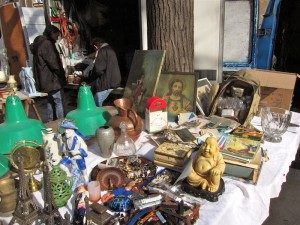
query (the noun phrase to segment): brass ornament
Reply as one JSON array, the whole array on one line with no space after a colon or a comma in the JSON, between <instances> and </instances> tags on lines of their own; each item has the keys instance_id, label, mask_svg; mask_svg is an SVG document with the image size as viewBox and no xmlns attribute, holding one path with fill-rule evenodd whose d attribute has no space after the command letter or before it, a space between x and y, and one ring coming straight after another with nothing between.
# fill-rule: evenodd
<instances>
[{"instance_id":1,"label":"brass ornament","mask_svg":"<svg viewBox=\"0 0 300 225\"><path fill-rule=\"evenodd\" d=\"M24 172L29 174L29 176L28 187L31 192L34 192L40 190L42 186L40 181L39 181L34 178L34 174L37 169L40 169L41 161L41 154L38 148L39 148L43 147L35 142L31 141L19 141L21 142L17 142L11 153L11 156L10 161L12 165L15 169L18 169L18 158L21 158L23 162Z\"/></svg>"}]
</instances>

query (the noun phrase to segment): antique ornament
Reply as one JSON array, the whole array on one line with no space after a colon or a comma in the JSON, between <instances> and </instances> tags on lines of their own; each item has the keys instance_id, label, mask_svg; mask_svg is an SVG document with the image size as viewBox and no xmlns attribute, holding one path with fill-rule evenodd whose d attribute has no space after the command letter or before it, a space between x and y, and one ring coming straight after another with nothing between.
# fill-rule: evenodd
<instances>
[{"instance_id":1,"label":"antique ornament","mask_svg":"<svg viewBox=\"0 0 300 225\"><path fill-rule=\"evenodd\" d=\"M87 169L85 159L88 155L88 149L86 144L84 140L85 136L81 133L72 121L65 120L60 126L64 131L65 136L59 135L57 139L61 144L60 148L63 154L63 158L60 162L60 167L68 174L70 174L70 169L74 174L74 169L77 164L80 171L79 176L84 178L84 184L87 185L88 181Z\"/></svg>"},{"instance_id":2,"label":"antique ornament","mask_svg":"<svg viewBox=\"0 0 300 225\"><path fill-rule=\"evenodd\" d=\"M100 126L96 131L96 137L97 143L99 147L100 152L100 156L104 158L108 158L112 155L114 143L114 130L112 127L108 126Z\"/></svg>"},{"instance_id":3,"label":"antique ornament","mask_svg":"<svg viewBox=\"0 0 300 225\"><path fill-rule=\"evenodd\" d=\"M224 192L225 188L223 179L221 179L223 174L225 170L225 163L222 155L219 151L219 146L216 138L210 136L201 147L197 154L194 157L192 165L191 172L183 183L182 188L185 192L189 193L198 197L201 197L213 202L218 200L218 196Z\"/></svg>"},{"instance_id":4,"label":"antique ornament","mask_svg":"<svg viewBox=\"0 0 300 225\"><path fill-rule=\"evenodd\" d=\"M41 218L41 211L32 197L32 195L30 192L27 182L26 183L25 170L23 164L24 161L27 161L21 156L17 157L16 156L15 162L17 166L19 175L19 186L18 193L17 204L14 214L13 212L13 217L8 225L12 225L16 223L24 225L29 225Z\"/></svg>"},{"instance_id":5,"label":"antique ornament","mask_svg":"<svg viewBox=\"0 0 300 225\"><path fill-rule=\"evenodd\" d=\"M71 177L67 177L67 176L66 172L61 169L57 164L55 167L54 165L50 173L49 179L51 183L51 187L55 204L59 207L65 206L67 203L72 194L72 189L73 181Z\"/></svg>"},{"instance_id":6,"label":"antique ornament","mask_svg":"<svg viewBox=\"0 0 300 225\"><path fill-rule=\"evenodd\" d=\"M44 145L45 145L45 160L50 168L50 171L54 165L58 165L62 158L59 149L59 143L56 139L55 141L55 136L56 134L54 133L52 128L43 128L41 132L42 132Z\"/></svg>"},{"instance_id":7,"label":"antique ornament","mask_svg":"<svg viewBox=\"0 0 300 225\"><path fill-rule=\"evenodd\" d=\"M56 205L54 200L50 181L49 176L49 170L48 166L44 164L42 167L43 172L44 190L44 208L42 211L42 216L41 214L42 219L42 223L49 225L66 225L70 224L70 219L66 212L65 219L63 219Z\"/></svg>"},{"instance_id":8,"label":"antique ornament","mask_svg":"<svg viewBox=\"0 0 300 225\"><path fill-rule=\"evenodd\" d=\"M40 168L41 158L40 150L37 150L41 148L42 147L35 142L31 141L21 141L17 143L12 151L10 161L14 168L18 169L17 160L21 157L23 161L23 164L24 172L29 174L29 176L28 187L31 192L34 192L40 190L42 186L40 181L39 181L34 178L34 172Z\"/></svg>"},{"instance_id":9,"label":"antique ornament","mask_svg":"<svg viewBox=\"0 0 300 225\"><path fill-rule=\"evenodd\" d=\"M0 182L0 216L7 215L11 215L14 211L16 206L17 196L17 190L15 184L14 178L9 174L7 174L3 177L1 177Z\"/></svg>"}]
</instances>

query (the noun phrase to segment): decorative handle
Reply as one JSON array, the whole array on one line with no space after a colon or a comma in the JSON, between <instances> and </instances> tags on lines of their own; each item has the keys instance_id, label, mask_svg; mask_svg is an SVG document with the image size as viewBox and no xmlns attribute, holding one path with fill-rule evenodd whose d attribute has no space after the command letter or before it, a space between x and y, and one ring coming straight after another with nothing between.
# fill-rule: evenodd
<instances>
[{"instance_id":1,"label":"decorative handle","mask_svg":"<svg viewBox=\"0 0 300 225\"><path fill-rule=\"evenodd\" d=\"M138 116L136 112L134 112L136 111L132 109L128 109L128 117L133 120L132 121L134 128L136 128L138 121ZM130 113L134 114L133 115L133 118L130 117Z\"/></svg>"}]
</instances>

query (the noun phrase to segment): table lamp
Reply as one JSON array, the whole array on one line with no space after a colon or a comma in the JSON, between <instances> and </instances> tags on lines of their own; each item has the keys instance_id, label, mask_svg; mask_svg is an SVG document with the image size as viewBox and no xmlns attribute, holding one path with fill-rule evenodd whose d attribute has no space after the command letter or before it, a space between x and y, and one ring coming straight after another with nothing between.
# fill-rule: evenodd
<instances>
[{"instance_id":1,"label":"table lamp","mask_svg":"<svg viewBox=\"0 0 300 225\"><path fill-rule=\"evenodd\" d=\"M81 84L83 85L79 88L78 99L78 108L74 110L69 112L66 117L68 119L73 120L81 133L87 136L94 136L96 132L97 128L98 128L107 124L111 118L111 116L109 112L105 109L100 107L96 107L96 106L92 93L90 89L90 86L88 86L84 83Z\"/></svg>"},{"instance_id":2,"label":"table lamp","mask_svg":"<svg viewBox=\"0 0 300 225\"><path fill-rule=\"evenodd\" d=\"M5 120L0 126L0 141L1 145L0 152L2 154L10 154L13 148L17 142L24 140L30 141L34 141L42 145L43 141L41 129L46 127L41 121L34 119L28 119L21 101L19 97L15 95L12 95L7 97L5 106L6 110Z\"/></svg>"}]
</instances>

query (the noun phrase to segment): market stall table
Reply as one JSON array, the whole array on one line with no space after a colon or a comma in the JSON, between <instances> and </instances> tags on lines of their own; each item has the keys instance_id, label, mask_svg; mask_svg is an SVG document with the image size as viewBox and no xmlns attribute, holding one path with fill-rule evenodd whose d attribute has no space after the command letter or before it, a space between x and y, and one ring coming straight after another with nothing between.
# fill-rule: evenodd
<instances>
[{"instance_id":1,"label":"market stall table","mask_svg":"<svg viewBox=\"0 0 300 225\"><path fill-rule=\"evenodd\" d=\"M210 202L206 200L199 199L201 205L200 210L200 219L195 223L198 225L222 224L239 225L241 224L246 225L262 224L269 214L270 200L272 198L278 197L281 189L282 184L286 181L286 177L291 163L294 159L300 142L300 127L296 126L287 128L289 129L283 136L282 142L278 144L266 142L261 146L268 151L269 161L264 163L257 184L255 185L230 177L224 177L225 185L225 192L219 198L218 202ZM153 153L156 147L150 140L147 133L143 132L136 144L138 149L137 154L149 159L153 161ZM91 171L99 162L106 160L99 156L99 149L96 141L93 139L87 142L89 149L89 154L85 161L88 166L88 175ZM58 209L63 216L67 212L73 215L74 198L71 198L66 206ZM43 207L43 190L33 193L36 199ZM300 113L293 113L292 122L300 126ZM1 217L5 225L10 221L11 217ZM256 118L255 125L259 125L259 118ZM41 174L36 177L41 180ZM51 125L53 128L53 121Z\"/></svg>"},{"instance_id":2,"label":"market stall table","mask_svg":"<svg viewBox=\"0 0 300 225\"><path fill-rule=\"evenodd\" d=\"M25 112L28 117L29 111L29 109L31 105L38 120L42 121L42 119L37 108L35 104L34 98L43 97L47 96L49 94L45 93L40 93L40 95L36 96L29 97L29 96L20 91L17 91L16 94L20 99L20 100L25 102ZM6 98L0 98L1 106L1 114L4 115L5 115L5 108Z\"/></svg>"}]
</instances>

